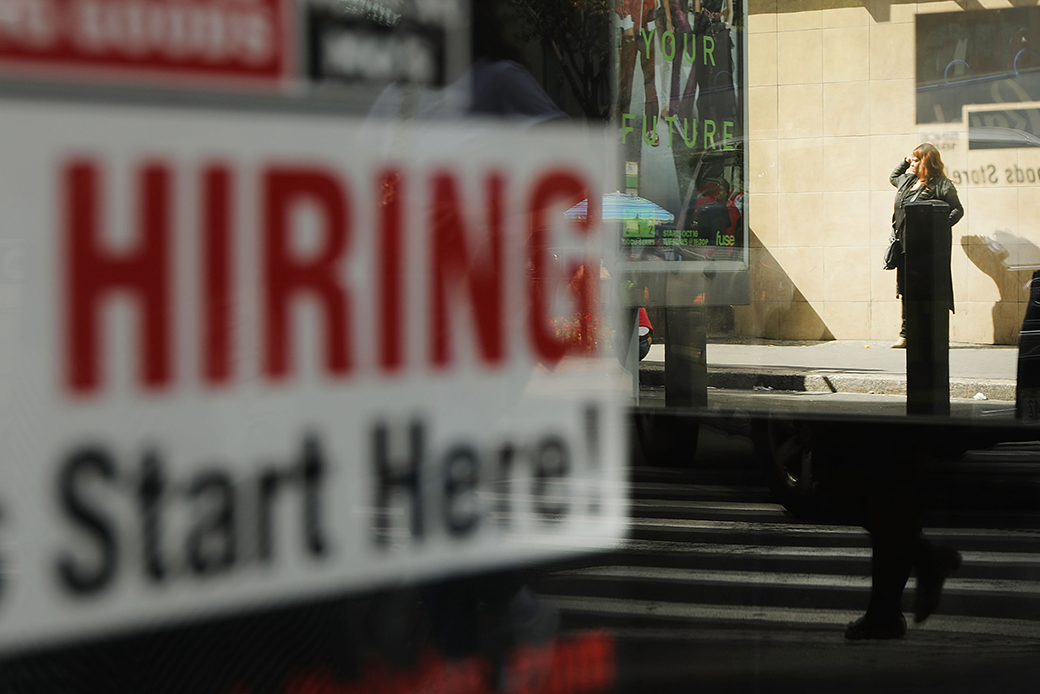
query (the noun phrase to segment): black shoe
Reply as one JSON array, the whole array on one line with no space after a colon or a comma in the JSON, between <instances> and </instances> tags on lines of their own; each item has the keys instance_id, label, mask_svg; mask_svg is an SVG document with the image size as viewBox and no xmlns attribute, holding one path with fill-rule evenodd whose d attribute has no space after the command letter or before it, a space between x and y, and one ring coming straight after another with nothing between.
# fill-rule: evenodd
<instances>
[{"instance_id":1,"label":"black shoe","mask_svg":"<svg viewBox=\"0 0 1040 694\"><path fill-rule=\"evenodd\" d=\"M943 586L946 579L961 566L961 556L955 549L947 547L938 547L933 565L918 570L917 588L913 607L915 623L920 623L926 620L936 609L940 600Z\"/></svg>"},{"instance_id":2,"label":"black shoe","mask_svg":"<svg viewBox=\"0 0 1040 694\"><path fill-rule=\"evenodd\" d=\"M865 616L849 624L844 635L846 640L854 641L872 639L895 639L903 637L907 629L906 619L901 615L891 620L879 620Z\"/></svg>"}]
</instances>

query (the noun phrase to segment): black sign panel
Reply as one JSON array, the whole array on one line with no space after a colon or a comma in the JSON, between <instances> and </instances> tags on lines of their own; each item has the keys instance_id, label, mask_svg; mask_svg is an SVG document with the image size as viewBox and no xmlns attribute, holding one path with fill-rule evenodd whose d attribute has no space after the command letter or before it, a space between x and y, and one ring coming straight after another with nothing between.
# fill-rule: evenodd
<instances>
[{"instance_id":1,"label":"black sign panel","mask_svg":"<svg viewBox=\"0 0 1040 694\"><path fill-rule=\"evenodd\" d=\"M405 82L434 87L443 86L445 82L446 34L445 27L394 13L379 5L354 2L345 4L344 8L310 7L307 20L309 41L308 75L315 81L330 81L358 85L382 85L394 82Z\"/></svg>"}]
</instances>

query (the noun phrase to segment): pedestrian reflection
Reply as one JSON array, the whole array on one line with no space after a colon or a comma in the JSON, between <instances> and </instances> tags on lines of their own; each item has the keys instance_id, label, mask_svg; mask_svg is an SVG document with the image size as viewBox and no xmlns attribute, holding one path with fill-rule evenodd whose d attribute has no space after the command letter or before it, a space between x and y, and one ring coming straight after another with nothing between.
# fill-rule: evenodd
<instances>
[{"instance_id":1,"label":"pedestrian reflection","mask_svg":"<svg viewBox=\"0 0 1040 694\"><path fill-rule=\"evenodd\" d=\"M932 442L926 437L904 433L890 426L877 425L862 427L833 426L821 432L821 448L833 452L839 464L834 466L836 498L851 520L863 526L870 534L872 546L870 599L864 616L848 625L844 637L851 641L901 638L908 628L902 610L902 595L912 570L916 573L917 585L913 605L915 623L923 622L938 609L945 580L961 566L961 556L954 548L933 544L923 534L924 487L933 455Z\"/></svg>"}]
</instances>

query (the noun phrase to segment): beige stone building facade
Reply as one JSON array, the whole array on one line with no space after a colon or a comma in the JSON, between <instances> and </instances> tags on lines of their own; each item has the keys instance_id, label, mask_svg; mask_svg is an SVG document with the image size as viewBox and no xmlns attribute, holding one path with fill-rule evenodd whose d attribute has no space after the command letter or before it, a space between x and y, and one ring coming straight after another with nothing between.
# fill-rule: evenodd
<instances>
[{"instance_id":1,"label":"beige stone building facade","mask_svg":"<svg viewBox=\"0 0 1040 694\"><path fill-rule=\"evenodd\" d=\"M950 318L952 342L1015 344L1024 313L1033 266L1040 266L1040 183L1012 173L1040 168L1040 148L968 149L967 122L918 126L916 114L915 25L917 14L1022 7L1020 0L938 0L930 3L894 0L750 0L748 23L748 210L751 232L751 304L734 309L737 334L792 339L892 339L899 331L900 304L895 295L895 272L882 270L882 256L888 243L894 193L888 174L920 141L939 141L947 170L963 172L957 187L967 215L953 230L952 272L957 312Z\"/></svg>"}]
</instances>

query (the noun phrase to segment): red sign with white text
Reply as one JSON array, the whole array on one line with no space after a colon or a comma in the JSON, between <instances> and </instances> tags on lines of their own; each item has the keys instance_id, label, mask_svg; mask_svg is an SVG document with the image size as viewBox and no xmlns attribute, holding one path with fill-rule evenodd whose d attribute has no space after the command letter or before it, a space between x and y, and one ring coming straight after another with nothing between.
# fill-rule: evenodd
<instances>
[{"instance_id":1,"label":"red sign with white text","mask_svg":"<svg viewBox=\"0 0 1040 694\"><path fill-rule=\"evenodd\" d=\"M239 80L266 82L281 80L289 74L291 54L289 4L283 0L0 0L0 69L9 72L42 72L76 78L127 77L151 81L157 78Z\"/></svg>"}]
</instances>

